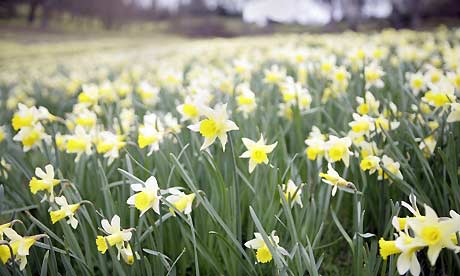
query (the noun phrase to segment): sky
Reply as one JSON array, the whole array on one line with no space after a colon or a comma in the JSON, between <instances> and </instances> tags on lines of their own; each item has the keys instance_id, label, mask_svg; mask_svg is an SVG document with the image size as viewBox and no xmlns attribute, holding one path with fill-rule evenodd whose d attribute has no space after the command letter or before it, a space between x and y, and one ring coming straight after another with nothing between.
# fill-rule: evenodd
<instances>
[{"instance_id":1,"label":"sky","mask_svg":"<svg viewBox=\"0 0 460 276\"><path fill-rule=\"evenodd\" d=\"M251 23L255 23L262 26L271 21L283 23L295 23L307 25L323 25L329 23L331 14L329 6L318 1L312 0L229 0L228 2L232 4L232 7L242 11L244 21ZM381 18L389 16L391 12L391 7L390 0L366 0L363 10L363 15ZM177 11L179 6L189 4L191 0L155 0L157 7L173 12ZM333 15L336 20L340 20L343 15L340 5L336 5L335 10ZM141 6L147 8L152 6L152 0L134 0ZM210 8L216 5L217 0L204 0Z\"/></svg>"}]
</instances>

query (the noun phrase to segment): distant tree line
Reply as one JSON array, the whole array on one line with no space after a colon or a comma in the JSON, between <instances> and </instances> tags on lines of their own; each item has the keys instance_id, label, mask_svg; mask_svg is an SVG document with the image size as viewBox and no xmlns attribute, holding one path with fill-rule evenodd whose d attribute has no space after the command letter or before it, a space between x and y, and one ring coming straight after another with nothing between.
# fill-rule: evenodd
<instances>
[{"instance_id":1,"label":"distant tree line","mask_svg":"<svg viewBox=\"0 0 460 276\"><path fill-rule=\"evenodd\" d=\"M241 4L251 0L216 0L212 1L200 0L190 0L186 1L176 0L178 7L174 14L157 8L156 0L152 0L152 5L148 8L141 6L138 0L0 0L0 17L15 18L18 14L16 8L20 5L28 7L27 16L27 21L32 24L39 19L42 27L46 27L50 19L54 16L66 13L76 20L87 17L100 19L104 24L106 28L112 28L134 19L142 19L149 20L166 18L171 16L215 14L229 16L241 16ZM331 15L339 8L343 14L342 20L346 20L351 28L355 28L364 18L362 11L365 4L375 4L380 1L385 1L393 6L389 20L394 27L417 27L422 19L434 17L453 17L460 18L460 0L315 0L326 4L330 6Z\"/></svg>"}]
</instances>

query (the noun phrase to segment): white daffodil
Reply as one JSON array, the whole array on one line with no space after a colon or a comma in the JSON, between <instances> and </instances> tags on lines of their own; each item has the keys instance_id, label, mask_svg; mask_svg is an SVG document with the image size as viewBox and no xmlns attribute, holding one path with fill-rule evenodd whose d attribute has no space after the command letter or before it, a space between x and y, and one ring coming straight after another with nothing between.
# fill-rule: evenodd
<instances>
[{"instance_id":1,"label":"white daffodil","mask_svg":"<svg viewBox=\"0 0 460 276\"><path fill-rule=\"evenodd\" d=\"M140 217L151 208L158 214L160 214L160 201L161 197L159 194L159 189L157 181L155 177L151 176L142 184L132 184L131 189L137 193L128 198L127 203L132 206L141 211Z\"/></svg>"},{"instance_id":2,"label":"white daffodil","mask_svg":"<svg viewBox=\"0 0 460 276\"><path fill-rule=\"evenodd\" d=\"M170 212L174 214L175 209L178 209L177 210L177 211L182 212L187 215L191 213L192 209L192 204L195 198L195 193L187 194L183 192L176 188L168 188L168 193L172 194L166 197L166 201L176 208L170 208Z\"/></svg>"},{"instance_id":3,"label":"white daffodil","mask_svg":"<svg viewBox=\"0 0 460 276\"><path fill-rule=\"evenodd\" d=\"M288 184L282 184L282 190L285 197L287 201L291 200L291 208L296 202L302 209L303 205L302 200L301 201L302 188L304 184L302 182L300 185L296 185L290 178L287 183Z\"/></svg>"},{"instance_id":4,"label":"white daffodil","mask_svg":"<svg viewBox=\"0 0 460 276\"><path fill-rule=\"evenodd\" d=\"M347 190L356 190L354 184L346 180L340 176L336 170L332 167L331 163L328 163L328 169L327 173L320 173L319 175L324 183L328 184L333 186L332 192L332 196L336 196L335 195L339 186Z\"/></svg>"},{"instance_id":5,"label":"white daffodil","mask_svg":"<svg viewBox=\"0 0 460 276\"><path fill-rule=\"evenodd\" d=\"M248 248L256 250L256 258L259 263L266 263L272 261L272 255L261 234L257 232L254 233L255 238L246 242L245 245ZM283 255L289 255L289 253L282 247L278 245L279 241L279 237L275 233L277 232L273 231L270 236L270 241L272 245L277 251Z\"/></svg>"},{"instance_id":6,"label":"white daffodil","mask_svg":"<svg viewBox=\"0 0 460 276\"><path fill-rule=\"evenodd\" d=\"M96 242L98 250L103 254L105 253L109 246L116 246L118 252L117 257L119 261L123 251L129 247L129 242L132 236L132 229L121 229L120 222L120 218L118 215L114 215L110 222L106 219L101 220L101 225L107 236L97 236ZM124 252L125 254L128 252Z\"/></svg>"},{"instance_id":7,"label":"white daffodil","mask_svg":"<svg viewBox=\"0 0 460 276\"><path fill-rule=\"evenodd\" d=\"M46 191L49 195L49 201L52 202L54 201L54 187L60 183L60 179L55 179L55 174L53 166L49 164L45 166L45 173L41 168L37 167L35 170L35 174L39 179L33 176L29 183L29 187L32 194L36 194L39 191ZM47 197L45 193L44 199L46 200Z\"/></svg>"},{"instance_id":8,"label":"white daffodil","mask_svg":"<svg viewBox=\"0 0 460 276\"><path fill-rule=\"evenodd\" d=\"M222 146L223 151L225 151L225 146L227 142L227 132L234 130L239 130L238 126L232 121L228 119L227 108L227 104L219 104L213 109L207 107L203 107L203 113L206 118L198 123L187 127L194 132L198 132L206 139L200 149L203 150L210 146L218 137L220 141Z\"/></svg>"},{"instance_id":9,"label":"white daffodil","mask_svg":"<svg viewBox=\"0 0 460 276\"><path fill-rule=\"evenodd\" d=\"M78 220L74 217L75 213L78 209L80 207L80 203L74 204L68 204L67 200L64 195L59 197L56 197L55 200L56 204L60 206L60 209L56 211L50 211L50 216L53 224L67 217L67 224L71 225L73 229L76 229L78 225Z\"/></svg>"},{"instance_id":10,"label":"white daffodil","mask_svg":"<svg viewBox=\"0 0 460 276\"><path fill-rule=\"evenodd\" d=\"M261 133L260 139L256 142L250 139L246 138L242 138L243 143L248 150L241 154L240 158L249 158L249 172L252 173L256 166L261 163L268 164L269 160L267 154L272 152L278 143L276 142L270 145L266 145L266 141Z\"/></svg>"}]
</instances>

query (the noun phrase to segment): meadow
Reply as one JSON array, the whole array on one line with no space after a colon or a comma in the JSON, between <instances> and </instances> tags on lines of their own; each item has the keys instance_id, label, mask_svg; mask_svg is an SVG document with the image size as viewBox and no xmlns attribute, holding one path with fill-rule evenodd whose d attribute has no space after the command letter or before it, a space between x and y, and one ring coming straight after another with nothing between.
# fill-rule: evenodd
<instances>
[{"instance_id":1,"label":"meadow","mask_svg":"<svg viewBox=\"0 0 460 276\"><path fill-rule=\"evenodd\" d=\"M388 30L373 33L305 34L216 39L187 40L179 37L138 37L35 41L32 36L19 43L16 38L0 43L0 275L344 275L455 275L460 273L459 245L460 215L459 163L460 151L460 30L441 27L430 31Z\"/></svg>"}]
</instances>

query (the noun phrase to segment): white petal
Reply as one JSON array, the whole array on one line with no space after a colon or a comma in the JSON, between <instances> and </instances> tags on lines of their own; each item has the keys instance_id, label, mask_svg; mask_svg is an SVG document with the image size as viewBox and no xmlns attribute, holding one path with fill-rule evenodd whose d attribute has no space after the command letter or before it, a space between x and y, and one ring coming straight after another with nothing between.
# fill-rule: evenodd
<instances>
[{"instance_id":1,"label":"white petal","mask_svg":"<svg viewBox=\"0 0 460 276\"><path fill-rule=\"evenodd\" d=\"M47 177L46 173L40 168L37 167L35 170L35 172L36 176L42 179L46 179Z\"/></svg>"},{"instance_id":2,"label":"white petal","mask_svg":"<svg viewBox=\"0 0 460 276\"><path fill-rule=\"evenodd\" d=\"M126 202L126 203L130 205L134 205L135 203L135 198L136 194L135 194L131 196L130 196Z\"/></svg>"},{"instance_id":3,"label":"white petal","mask_svg":"<svg viewBox=\"0 0 460 276\"><path fill-rule=\"evenodd\" d=\"M158 184L156 178L154 176L150 176L146 181L145 184L145 188L146 186L149 190L150 189L158 190Z\"/></svg>"},{"instance_id":4,"label":"white petal","mask_svg":"<svg viewBox=\"0 0 460 276\"><path fill-rule=\"evenodd\" d=\"M227 138L228 138L226 133L224 133L218 136L222 146L223 150L224 152L225 150L225 146L227 142Z\"/></svg>"},{"instance_id":5,"label":"white petal","mask_svg":"<svg viewBox=\"0 0 460 276\"><path fill-rule=\"evenodd\" d=\"M427 252L428 258L429 259L432 266L434 266L441 250L442 248L442 246L437 245L433 245L429 247Z\"/></svg>"},{"instance_id":6,"label":"white petal","mask_svg":"<svg viewBox=\"0 0 460 276\"><path fill-rule=\"evenodd\" d=\"M196 124L191 125L190 124L187 128L195 132L199 132L201 122Z\"/></svg>"},{"instance_id":7,"label":"white petal","mask_svg":"<svg viewBox=\"0 0 460 276\"><path fill-rule=\"evenodd\" d=\"M205 140L203 144L200 149L201 150L203 150L207 148L214 142L217 137L218 136L215 136L211 138L205 138Z\"/></svg>"},{"instance_id":8,"label":"white petal","mask_svg":"<svg viewBox=\"0 0 460 276\"><path fill-rule=\"evenodd\" d=\"M118 215L114 215L111 221L111 225L113 230L119 231L120 227L120 217Z\"/></svg>"},{"instance_id":9,"label":"white petal","mask_svg":"<svg viewBox=\"0 0 460 276\"><path fill-rule=\"evenodd\" d=\"M242 158L250 158L251 154L251 152L249 151L247 151L245 152L238 157Z\"/></svg>"},{"instance_id":10,"label":"white petal","mask_svg":"<svg viewBox=\"0 0 460 276\"><path fill-rule=\"evenodd\" d=\"M144 187L144 185L142 184L133 184L130 186L133 191L138 192L142 191L142 190Z\"/></svg>"},{"instance_id":11,"label":"white petal","mask_svg":"<svg viewBox=\"0 0 460 276\"><path fill-rule=\"evenodd\" d=\"M227 131L238 130L239 130L238 126L232 121L231 120L227 120L225 124L226 126L225 130Z\"/></svg>"},{"instance_id":12,"label":"white petal","mask_svg":"<svg viewBox=\"0 0 460 276\"><path fill-rule=\"evenodd\" d=\"M402 253L398 258L397 261L397 268L400 275L404 275L409 269L411 260L410 259L410 255Z\"/></svg>"},{"instance_id":13,"label":"white petal","mask_svg":"<svg viewBox=\"0 0 460 276\"><path fill-rule=\"evenodd\" d=\"M253 171L257 165L257 163L252 160L251 158L249 161L249 173L252 173Z\"/></svg>"},{"instance_id":14,"label":"white petal","mask_svg":"<svg viewBox=\"0 0 460 276\"><path fill-rule=\"evenodd\" d=\"M244 244L247 248L256 249L260 248L260 247L264 246L264 241L259 239L253 239L249 241L248 241Z\"/></svg>"},{"instance_id":15,"label":"white petal","mask_svg":"<svg viewBox=\"0 0 460 276\"><path fill-rule=\"evenodd\" d=\"M101 222L101 225L104 230L108 233L111 234L112 232L112 228L110 224L107 219L103 219Z\"/></svg>"},{"instance_id":16,"label":"white petal","mask_svg":"<svg viewBox=\"0 0 460 276\"><path fill-rule=\"evenodd\" d=\"M248 149L250 149L257 143L252 140L247 138L242 138L242 141L245 146Z\"/></svg>"},{"instance_id":17,"label":"white petal","mask_svg":"<svg viewBox=\"0 0 460 276\"><path fill-rule=\"evenodd\" d=\"M49 164L45 166L46 173L48 178L53 179L55 174L53 166L50 164Z\"/></svg>"}]
</instances>

